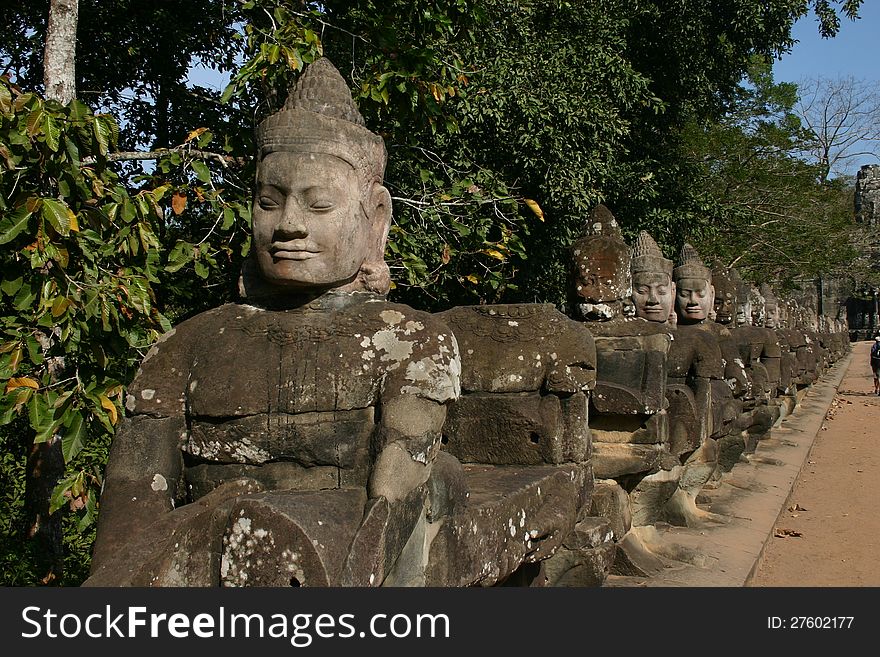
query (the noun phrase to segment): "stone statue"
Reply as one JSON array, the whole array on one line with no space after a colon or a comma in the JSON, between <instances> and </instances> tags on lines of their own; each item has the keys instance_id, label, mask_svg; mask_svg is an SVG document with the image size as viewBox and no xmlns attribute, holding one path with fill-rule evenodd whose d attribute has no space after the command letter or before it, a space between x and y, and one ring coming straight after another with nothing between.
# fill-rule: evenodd
<instances>
[{"instance_id":1,"label":"stone statue","mask_svg":"<svg viewBox=\"0 0 880 657\"><path fill-rule=\"evenodd\" d=\"M665 258L654 240L646 231L641 231L633 247L632 264L632 299L634 303L636 316L650 321L669 324L671 318L676 317L674 307L676 295L676 286L672 279L673 262Z\"/></svg>"},{"instance_id":2,"label":"stone statue","mask_svg":"<svg viewBox=\"0 0 880 657\"><path fill-rule=\"evenodd\" d=\"M631 291L630 278L630 249L623 240L620 229L615 219L606 206L600 204L593 209L581 236L573 245L572 250L574 272L572 297L574 306L580 318L589 321L606 321L624 317Z\"/></svg>"},{"instance_id":3,"label":"stone statue","mask_svg":"<svg viewBox=\"0 0 880 657\"><path fill-rule=\"evenodd\" d=\"M779 417L779 406L770 400L776 397L780 374L780 349L776 335L772 330L751 325L751 308L745 309L744 305L748 306L748 291L736 269L720 267L713 270L712 275L716 290L717 323L730 327L730 332L751 383L749 390L742 397L743 409L735 431L720 439L722 469L729 470L738 461L741 454L753 452L759 438L766 436L769 430ZM747 317L748 322L735 327L733 323Z\"/></svg>"},{"instance_id":4,"label":"stone statue","mask_svg":"<svg viewBox=\"0 0 880 657\"><path fill-rule=\"evenodd\" d=\"M712 283L711 270L705 266L696 250L690 244L684 243L679 256L679 265L674 269L673 276L676 286L676 309L679 325L688 325L702 323L708 320L710 312L714 307L715 295L715 289Z\"/></svg>"},{"instance_id":5,"label":"stone statue","mask_svg":"<svg viewBox=\"0 0 880 657\"><path fill-rule=\"evenodd\" d=\"M382 182L386 156L383 140L366 128L343 79L328 60L320 59L304 70L283 109L260 123L256 137L259 161L253 213L253 256L243 270L240 286L244 299L195 316L170 331L150 350L128 392L127 413L113 443L105 479L90 585L181 586L240 585L374 585L424 580L426 518L447 403L459 397L460 360L454 334L436 317L384 299L390 280L382 257L391 217L391 199Z\"/></svg>"},{"instance_id":6,"label":"stone statue","mask_svg":"<svg viewBox=\"0 0 880 657\"><path fill-rule=\"evenodd\" d=\"M673 269L672 278L676 286L676 309L678 324L670 353L670 373L668 388L674 396L670 396L670 419L679 417L677 430L672 432L673 446L682 459L684 468L678 489L670 502L667 513L672 523L693 525L711 517L700 511L695 504L696 495L710 480L718 476L719 452L717 439L729 432L741 413L741 404L734 394L741 395L750 385L743 365L729 331L709 318L714 307L715 295L711 272L691 245L685 242L680 252L678 265Z\"/></svg>"}]
</instances>

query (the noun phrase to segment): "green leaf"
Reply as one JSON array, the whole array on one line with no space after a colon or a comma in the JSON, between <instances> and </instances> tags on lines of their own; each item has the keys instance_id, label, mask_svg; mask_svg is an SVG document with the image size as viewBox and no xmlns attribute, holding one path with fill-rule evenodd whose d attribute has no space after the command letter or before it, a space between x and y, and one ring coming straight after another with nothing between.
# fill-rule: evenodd
<instances>
[{"instance_id":1,"label":"green leaf","mask_svg":"<svg viewBox=\"0 0 880 657\"><path fill-rule=\"evenodd\" d=\"M0 82L0 111L5 115L10 115L12 112L12 98L11 93L6 84Z\"/></svg>"},{"instance_id":2,"label":"green leaf","mask_svg":"<svg viewBox=\"0 0 880 657\"><path fill-rule=\"evenodd\" d=\"M29 283L23 283L13 302L13 306L16 310L23 311L30 308L37 297L37 291L33 290Z\"/></svg>"},{"instance_id":3,"label":"green leaf","mask_svg":"<svg viewBox=\"0 0 880 657\"><path fill-rule=\"evenodd\" d=\"M0 222L0 245L5 244L11 241L27 228L28 222L32 214L24 206L18 210L12 213L6 218Z\"/></svg>"},{"instance_id":4,"label":"green leaf","mask_svg":"<svg viewBox=\"0 0 880 657\"><path fill-rule=\"evenodd\" d=\"M27 135L32 138L41 133L44 125L45 113L41 106L40 108L34 110L29 113L26 122Z\"/></svg>"},{"instance_id":5,"label":"green leaf","mask_svg":"<svg viewBox=\"0 0 880 657\"><path fill-rule=\"evenodd\" d=\"M101 155L107 155L109 150L109 142L111 131L104 119L104 117L96 116L93 121L93 132L98 145L98 149Z\"/></svg>"},{"instance_id":6,"label":"green leaf","mask_svg":"<svg viewBox=\"0 0 880 657\"><path fill-rule=\"evenodd\" d=\"M49 513L52 514L67 504L67 496L64 494L70 489L71 482L68 478L56 485L50 497Z\"/></svg>"},{"instance_id":7,"label":"green leaf","mask_svg":"<svg viewBox=\"0 0 880 657\"><path fill-rule=\"evenodd\" d=\"M41 212L43 217L48 221L59 234L65 236L69 234L71 225L67 205L62 201L54 199L43 199Z\"/></svg>"},{"instance_id":8,"label":"green leaf","mask_svg":"<svg viewBox=\"0 0 880 657\"><path fill-rule=\"evenodd\" d=\"M9 297L14 297L22 285L23 279L20 274L17 278L4 278L0 284L0 290Z\"/></svg>"},{"instance_id":9,"label":"green leaf","mask_svg":"<svg viewBox=\"0 0 880 657\"><path fill-rule=\"evenodd\" d=\"M38 342L34 336L30 334L26 336L26 344L30 361L35 365L40 365L44 359L39 342Z\"/></svg>"},{"instance_id":10,"label":"green leaf","mask_svg":"<svg viewBox=\"0 0 880 657\"><path fill-rule=\"evenodd\" d=\"M85 121L91 114L89 108L77 99L73 99L69 106L70 116L71 121Z\"/></svg>"},{"instance_id":11,"label":"green leaf","mask_svg":"<svg viewBox=\"0 0 880 657\"><path fill-rule=\"evenodd\" d=\"M220 99L220 103L225 104L229 102L235 92L237 87L236 83L232 82L226 86L222 94Z\"/></svg>"},{"instance_id":12,"label":"green leaf","mask_svg":"<svg viewBox=\"0 0 880 657\"><path fill-rule=\"evenodd\" d=\"M197 275L198 276L203 279L207 279L209 275L209 270L207 266L201 261L196 261L194 264L194 268Z\"/></svg>"},{"instance_id":13,"label":"green leaf","mask_svg":"<svg viewBox=\"0 0 880 657\"><path fill-rule=\"evenodd\" d=\"M59 145L60 130L55 119L52 116L46 115L44 122L43 130L46 138L46 143L53 152L57 152Z\"/></svg>"},{"instance_id":14,"label":"green leaf","mask_svg":"<svg viewBox=\"0 0 880 657\"><path fill-rule=\"evenodd\" d=\"M28 404L29 418L30 424L32 428L36 433L34 440L35 443L48 442L54 434L58 424L55 422L45 394L36 393L31 398Z\"/></svg>"},{"instance_id":15,"label":"green leaf","mask_svg":"<svg viewBox=\"0 0 880 657\"><path fill-rule=\"evenodd\" d=\"M209 168L205 163L199 160L194 160L190 165L200 181L208 185L211 181L211 177Z\"/></svg>"},{"instance_id":16,"label":"green leaf","mask_svg":"<svg viewBox=\"0 0 880 657\"><path fill-rule=\"evenodd\" d=\"M82 533L95 521L97 514L97 506L95 500L96 496L93 490L88 496L85 507L85 511L77 526L79 532Z\"/></svg>"},{"instance_id":17,"label":"green leaf","mask_svg":"<svg viewBox=\"0 0 880 657\"><path fill-rule=\"evenodd\" d=\"M229 229L233 225L234 221L234 213L231 207L225 207L223 210L223 221L221 225L221 229L225 231Z\"/></svg>"},{"instance_id":18,"label":"green leaf","mask_svg":"<svg viewBox=\"0 0 880 657\"><path fill-rule=\"evenodd\" d=\"M191 261L193 254L193 245L179 240L175 245L170 254L168 260L168 264L165 269L168 272L176 272Z\"/></svg>"},{"instance_id":19,"label":"green leaf","mask_svg":"<svg viewBox=\"0 0 880 657\"><path fill-rule=\"evenodd\" d=\"M66 429L63 436L62 443L62 452L65 462L70 463L79 453L83 447L83 438L85 433L83 429L83 416L78 410L70 413L65 424Z\"/></svg>"}]
</instances>

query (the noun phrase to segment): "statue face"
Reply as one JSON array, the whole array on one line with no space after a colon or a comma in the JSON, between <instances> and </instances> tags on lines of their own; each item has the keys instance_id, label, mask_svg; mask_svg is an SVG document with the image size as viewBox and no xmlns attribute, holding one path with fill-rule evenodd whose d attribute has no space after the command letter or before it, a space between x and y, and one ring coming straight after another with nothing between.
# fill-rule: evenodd
<instances>
[{"instance_id":1,"label":"statue face","mask_svg":"<svg viewBox=\"0 0 880 657\"><path fill-rule=\"evenodd\" d=\"M580 241L575 250L576 279L576 295L588 303L597 304L619 301L625 297L628 291L629 254L624 245L617 246L606 239L594 238Z\"/></svg>"},{"instance_id":2,"label":"statue face","mask_svg":"<svg viewBox=\"0 0 880 657\"><path fill-rule=\"evenodd\" d=\"M765 303L764 314L764 326L767 328L775 328L779 327L779 309L777 304L773 303Z\"/></svg>"},{"instance_id":3,"label":"statue face","mask_svg":"<svg viewBox=\"0 0 880 657\"><path fill-rule=\"evenodd\" d=\"M358 173L346 162L331 155L315 153L274 152L267 155L259 165L253 215L253 249L263 277L270 283L299 290L326 290L341 286L353 280L369 254L372 229L363 210Z\"/></svg>"},{"instance_id":4,"label":"statue face","mask_svg":"<svg viewBox=\"0 0 880 657\"><path fill-rule=\"evenodd\" d=\"M714 288L707 279L683 278L678 281L676 295L676 311L682 323L696 323L707 319L714 303Z\"/></svg>"},{"instance_id":5,"label":"statue face","mask_svg":"<svg viewBox=\"0 0 880 657\"><path fill-rule=\"evenodd\" d=\"M723 278L721 278L715 281L714 321L723 324L729 324L733 321L734 315L738 310L735 286Z\"/></svg>"},{"instance_id":6,"label":"statue face","mask_svg":"<svg viewBox=\"0 0 880 657\"><path fill-rule=\"evenodd\" d=\"M750 325L752 322L752 310L750 301L748 298L738 301L736 308L736 326Z\"/></svg>"},{"instance_id":7,"label":"statue face","mask_svg":"<svg viewBox=\"0 0 880 657\"><path fill-rule=\"evenodd\" d=\"M633 285L632 298L636 311L636 316L654 322L667 322L673 309L676 287L667 274L657 273L640 272L633 275Z\"/></svg>"}]
</instances>

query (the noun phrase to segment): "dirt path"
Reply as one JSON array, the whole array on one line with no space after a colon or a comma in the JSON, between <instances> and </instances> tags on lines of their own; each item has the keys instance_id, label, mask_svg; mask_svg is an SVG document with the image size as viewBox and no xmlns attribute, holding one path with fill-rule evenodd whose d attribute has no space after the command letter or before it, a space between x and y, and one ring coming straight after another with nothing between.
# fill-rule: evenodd
<instances>
[{"instance_id":1,"label":"dirt path","mask_svg":"<svg viewBox=\"0 0 880 657\"><path fill-rule=\"evenodd\" d=\"M839 586L880 586L880 512L880 397L873 395L873 385L868 356L871 342L860 342L853 345L853 358L804 468L794 487L786 509L781 514L752 586Z\"/></svg>"}]
</instances>

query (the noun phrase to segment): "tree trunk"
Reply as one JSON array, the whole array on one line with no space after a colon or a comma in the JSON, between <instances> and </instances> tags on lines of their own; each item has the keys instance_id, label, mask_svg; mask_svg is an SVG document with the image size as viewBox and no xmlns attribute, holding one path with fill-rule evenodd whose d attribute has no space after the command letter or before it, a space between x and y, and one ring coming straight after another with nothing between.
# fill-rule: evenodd
<instances>
[{"instance_id":1,"label":"tree trunk","mask_svg":"<svg viewBox=\"0 0 880 657\"><path fill-rule=\"evenodd\" d=\"M44 584L60 584L63 573L64 556L62 524L63 509L51 515L49 509L52 491L64 474L65 464L61 449L61 441L57 435L49 441L32 445L28 456L25 487L25 508L28 538L34 541L36 564ZM76 90L75 68L76 40L78 17L78 0L50 0L48 23L44 56L44 81L46 97L67 104L75 98Z\"/></svg>"},{"instance_id":2,"label":"tree trunk","mask_svg":"<svg viewBox=\"0 0 880 657\"><path fill-rule=\"evenodd\" d=\"M62 520L64 507L53 514L49 514L50 499L54 488L64 475L65 465L61 449L61 441L57 435L47 442L34 444L30 448L26 470L25 505L28 538L33 541L35 560L35 564L43 584L60 585L63 574L64 558Z\"/></svg>"},{"instance_id":3,"label":"tree trunk","mask_svg":"<svg viewBox=\"0 0 880 657\"><path fill-rule=\"evenodd\" d=\"M78 0L50 0L50 5L44 55L44 81L46 97L66 104L75 98L76 92L75 62L78 13Z\"/></svg>"}]
</instances>

